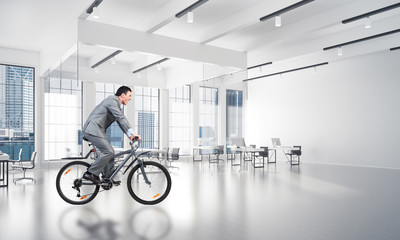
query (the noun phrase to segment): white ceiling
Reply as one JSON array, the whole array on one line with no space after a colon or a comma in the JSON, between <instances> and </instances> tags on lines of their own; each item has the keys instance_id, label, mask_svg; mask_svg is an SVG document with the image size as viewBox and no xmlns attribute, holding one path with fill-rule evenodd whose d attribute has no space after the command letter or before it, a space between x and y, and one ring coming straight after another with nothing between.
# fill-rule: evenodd
<instances>
[{"instance_id":1,"label":"white ceiling","mask_svg":"<svg viewBox=\"0 0 400 240\"><path fill-rule=\"evenodd\" d=\"M273 19L263 22L258 21L261 17L296 3L301 0L210 0L194 10L194 24L186 23L186 16L176 19L174 15L195 2L194 0L103 0L99 7L101 18L97 20L83 14L94 0L0 0L0 47L11 48L37 52L42 52L55 37L63 33L64 27L80 18L130 29L173 38L247 53L247 67L272 61L271 71L275 69L272 65L293 62L285 67L324 61L338 61L335 50L323 51L322 48L393 30L400 29L400 7L371 17L372 28L364 29L364 19L347 24L341 24L342 20L394 4L400 2L392 0L316 0L282 15L282 27L276 28ZM392 35L345 47L343 58L366 54L376 51L384 51L400 45L400 32ZM125 52L116 56L117 64L125 64L129 70L140 67L144 62L154 61L170 56L157 55L140 52ZM116 49L81 44L79 55L87 60L89 65L113 53ZM162 63L164 68L173 67L181 64L182 59L176 59ZM114 67L107 63L107 67Z\"/></svg>"}]
</instances>

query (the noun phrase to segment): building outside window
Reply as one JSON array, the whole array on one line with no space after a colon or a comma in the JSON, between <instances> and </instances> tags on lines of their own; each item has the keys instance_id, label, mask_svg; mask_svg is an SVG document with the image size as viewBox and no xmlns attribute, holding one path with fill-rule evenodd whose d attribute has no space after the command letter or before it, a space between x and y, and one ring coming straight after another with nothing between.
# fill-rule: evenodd
<instances>
[{"instance_id":1,"label":"building outside window","mask_svg":"<svg viewBox=\"0 0 400 240\"><path fill-rule=\"evenodd\" d=\"M218 142L218 88L205 87L201 86L199 89L199 136L201 144L205 146L216 146Z\"/></svg>"},{"instance_id":2,"label":"building outside window","mask_svg":"<svg viewBox=\"0 0 400 240\"><path fill-rule=\"evenodd\" d=\"M34 150L34 75L35 69L31 67L16 66L0 64L0 151L7 153L10 157L10 159L18 159L18 155L21 148L23 149L22 155L22 159L30 159L31 155Z\"/></svg>"},{"instance_id":3,"label":"building outside window","mask_svg":"<svg viewBox=\"0 0 400 240\"><path fill-rule=\"evenodd\" d=\"M82 83L72 79L49 76L46 80L45 89L45 155L44 153L45 160L56 160L65 157L78 156L82 156Z\"/></svg>"},{"instance_id":4,"label":"building outside window","mask_svg":"<svg viewBox=\"0 0 400 240\"><path fill-rule=\"evenodd\" d=\"M188 155L191 153L192 145L192 123L191 106L191 85L186 85L181 87L180 87L169 90L169 148L180 148L180 155Z\"/></svg>"},{"instance_id":5,"label":"building outside window","mask_svg":"<svg viewBox=\"0 0 400 240\"><path fill-rule=\"evenodd\" d=\"M118 122L113 122L106 130L106 135L112 146L116 148L123 148L124 146L123 141L124 143L124 134L117 123ZM116 92L121 85L114 84L100 83L96 83L96 105L100 104L104 99L111 95L115 95Z\"/></svg>"},{"instance_id":6,"label":"building outside window","mask_svg":"<svg viewBox=\"0 0 400 240\"><path fill-rule=\"evenodd\" d=\"M243 104L243 93L242 91L234 90L226 90L226 140L227 146L232 144L230 139L233 137L241 137L244 135L242 134L243 118L242 110Z\"/></svg>"},{"instance_id":7,"label":"building outside window","mask_svg":"<svg viewBox=\"0 0 400 240\"><path fill-rule=\"evenodd\" d=\"M142 139L141 143L141 147L149 149L159 148L159 89L155 88L143 87L135 87L134 101L135 103L135 133L139 134Z\"/></svg>"}]
</instances>

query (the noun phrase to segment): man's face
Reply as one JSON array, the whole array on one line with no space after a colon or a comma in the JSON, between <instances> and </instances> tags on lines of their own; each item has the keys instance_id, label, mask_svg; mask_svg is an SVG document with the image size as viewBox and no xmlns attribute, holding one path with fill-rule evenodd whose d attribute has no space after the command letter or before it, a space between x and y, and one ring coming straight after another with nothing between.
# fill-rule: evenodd
<instances>
[{"instance_id":1,"label":"man's face","mask_svg":"<svg viewBox=\"0 0 400 240\"><path fill-rule=\"evenodd\" d=\"M121 94L122 104L127 105L128 101L130 101L132 97L132 95L131 91L128 91L127 94L123 93Z\"/></svg>"}]
</instances>

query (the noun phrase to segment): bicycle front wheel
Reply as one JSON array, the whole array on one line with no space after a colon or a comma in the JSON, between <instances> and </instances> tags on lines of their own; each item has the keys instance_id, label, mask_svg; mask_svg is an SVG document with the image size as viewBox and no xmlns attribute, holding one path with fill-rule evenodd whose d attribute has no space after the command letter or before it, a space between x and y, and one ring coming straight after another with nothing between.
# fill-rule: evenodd
<instances>
[{"instance_id":1,"label":"bicycle front wheel","mask_svg":"<svg viewBox=\"0 0 400 240\"><path fill-rule=\"evenodd\" d=\"M170 175L166 168L160 164L155 162L148 161L143 163L143 167L144 171L143 173L140 167L140 164L136 165L129 173L127 186L130 194L135 200L142 204L148 205L152 205L157 204L164 200L168 195L170 191L172 182ZM149 181L147 184L144 177L144 173Z\"/></svg>"},{"instance_id":2,"label":"bicycle front wheel","mask_svg":"<svg viewBox=\"0 0 400 240\"><path fill-rule=\"evenodd\" d=\"M99 186L90 182L90 181L82 179L83 174L86 172L90 164L82 161L75 161L67 164L61 168L57 176L56 181L56 185L57 191L61 198L68 203L76 205L85 204L89 202L94 199L99 191Z\"/></svg>"}]
</instances>

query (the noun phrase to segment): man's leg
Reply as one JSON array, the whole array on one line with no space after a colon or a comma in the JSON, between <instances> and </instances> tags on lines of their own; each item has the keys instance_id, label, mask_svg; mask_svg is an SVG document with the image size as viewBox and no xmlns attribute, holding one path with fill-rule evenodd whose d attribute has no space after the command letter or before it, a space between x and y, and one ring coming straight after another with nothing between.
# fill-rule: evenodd
<instances>
[{"instance_id":1,"label":"man's leg","mask_svg":"<svg viewBox=\"0 0 400 240\"><path fill-rule=\"evenodd\" d=\"M104 177L108 178L111 177L112 173L114 169L115 161L114 163L114 158L111 158L108 163L105 167L102 172Z\"/></svg>"},{"instance_id":2,"label":"man's leg","mask_svg":"<svg viewBox=\"0 0 400 240\"><path fill-rule=\"evenodd\" d=\"M109 174L109 171L112 169L114 161L110 161L112 158L114 154L114 150L108 140L106 139L93 136L85 136L96 148L100 150L100 154L93 164L89 167L88 171L93 174L97 176L104 170L105 170L104 174ZM109 169L109 166L111 166L111 169Z\"/></svg>"}]
</instances>

